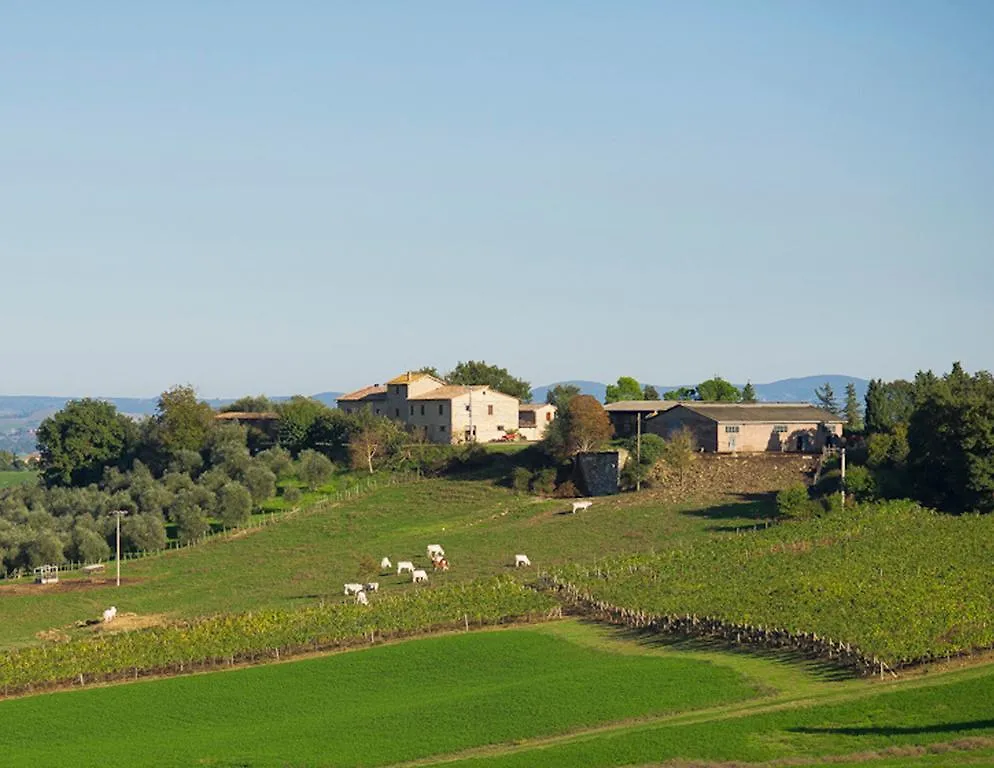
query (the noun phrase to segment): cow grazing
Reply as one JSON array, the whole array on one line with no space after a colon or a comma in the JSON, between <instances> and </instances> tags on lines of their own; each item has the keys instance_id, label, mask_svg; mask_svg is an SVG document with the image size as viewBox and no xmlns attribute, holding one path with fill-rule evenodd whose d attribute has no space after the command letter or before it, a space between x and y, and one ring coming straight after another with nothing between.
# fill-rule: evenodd
<instances>
[{"instance_id":1,"label":"cow grazing","mask_svg":"<svg viewBox=\"0 0 994 768\"><path fill-rule=\"evenodd\" d=\"M381 561L380 566L381 571L386 572L392 570L392 563L388 557L383 557Z\"/></svg>"},{"instance_id":2,"label":"cow grazing","mask_svg":"<svg viewBox=\"0 0 994 768\"><path fill-rule=\"evenodd\" d=\"M572 513L589 509L593 502L588 500L584 501L576 501L572 503Z\"/></svg>"},{"instance_id":3,"label":"cow grazing","mask_svg":"<svg viewBox=\"0 0 994 768\"><path fill-rule=\"evenodd\" d=\"M428 577L426 571L422 569L417 569L412 571L412 583L428 583Z\"/></svg>"},{"instance_id":4,"label":"cow grazing","mask_svg":"<svg viewBox=\"0 0 994 768\"><path fill-rule=\"evenodd\" d=\"M531 562L527 555L523 554L515 554L515 567L531 566Z\"/></svg>"},{"instance_id":5,"label":"cow grazing","mask_svg":"<svg viewBox=\"0 0 994 768\"><path fill-rule=\"evenodd\" d=\"M354 594L363 591L364 585L360 583L345 583L344 586L344 593L346 596Z\"/></svg>"},{"instance_id":6,"label":"cow grazing","mask_svg":"<svg viewBox=\"0 0 994 768\"><path fill-rule=\"evenodd\" d=\"M436 555L439 556L444 556L445 552L441 546L437 544L429 544L426 549L428 559L434 559Z\"/></svg>"},{"instance_id":7,"label":"cow grazing","mask_svg":"<svg viewBox=\"0 0 994 768\"><path fill-rule=\"evenodd\" d=\"M399 575L405 572L412 573L415 569L412 561L399 561L397 567L397 574Z\"/></svg>"},{"instance_id":8,"label":"cow grazing","mask_svg":"<svg viewBox=\"0 0 994 768\"><path fill-rule=\"evenodd\" d=\"M111 607L103 611L102 617L102 621L105 623L111 622L116 618L117 612L116 606L111 606Z\"/></svg>"},{"instance_id":9,"label":"cow grazing","mask_svg":"<svg viewBox=\"0 0 994 768\"><path fill-rule=\"evenodd\" d=\"M365 591L359 590L355 595L355 600L356 604L367 606L368 604L368 599Z\"/></svg>"},{"instance_id":10,"label":"cow grazing","mask_svg":"<svg viewBox=\"0 0 994 768\"><path fill-rule=\"evenodd\" d=\"M447 559L443 557L433 558L433 569L437 571L448 571L449 565Z\"/></svg>"},{"instance_id":11,"label":"cow grazing","mask_svg":"<svg viewBox=\"0 0 994 768\"><path fill-rule=\"evenodd\" d=\"M365 590L363 591L370 592L377 592L379 588L379 582L370 582L365 584Z\"/></svg>"}]
</instances>

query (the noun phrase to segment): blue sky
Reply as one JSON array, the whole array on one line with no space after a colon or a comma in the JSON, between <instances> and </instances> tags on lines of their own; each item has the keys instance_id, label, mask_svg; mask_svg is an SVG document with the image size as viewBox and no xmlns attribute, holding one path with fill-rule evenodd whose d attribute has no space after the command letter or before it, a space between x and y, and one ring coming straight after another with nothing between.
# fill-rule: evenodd
<instances>
[{"instance_id":1,"label":"blue sky","mask_svg":"<svg viewBox=\"0 0 994 768\"><path fill-rule=\"evenodd\" d=\"M351 389L427 363L449 370L458 360L486 358L537 385L568 378L612 380L623 374L662 384L698 381L715 373L742 382L830 372L892 379L960 360L969 370L994 367L994 4L979 2L880 2L566 2L7 3L0 10L0 300L7 326L0 375L0 394L153 395L176 383L193 383L205 397Z\"/></svg>"}]
</instances>

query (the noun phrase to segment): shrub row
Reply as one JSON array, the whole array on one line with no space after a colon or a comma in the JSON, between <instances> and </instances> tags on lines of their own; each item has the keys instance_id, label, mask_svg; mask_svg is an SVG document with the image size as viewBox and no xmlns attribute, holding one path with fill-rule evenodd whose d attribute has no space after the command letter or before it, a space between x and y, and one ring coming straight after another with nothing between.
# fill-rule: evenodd
<instances>
[{"instance_id":1,"label":"shrub row","mask_svg":"<svg viewBox=\"0 0 994 768\"><path fill-rule=\"evenodd\" d=\"M279 658L303 652L347 647L362 643L451 628L497 624L511 620L531 620L551 616L558 610L552 598L524 587L508 576L459 585L424 589L393 596L375 596L368 607L349 603L322 604L295 610L275 610L219 615L179 624L120 633L105 633L101 636L15 650L0 655L0 682L4 695L54 686L133 678L151 674L175 674L222 665Z\"/></svg>"}]
</instances>

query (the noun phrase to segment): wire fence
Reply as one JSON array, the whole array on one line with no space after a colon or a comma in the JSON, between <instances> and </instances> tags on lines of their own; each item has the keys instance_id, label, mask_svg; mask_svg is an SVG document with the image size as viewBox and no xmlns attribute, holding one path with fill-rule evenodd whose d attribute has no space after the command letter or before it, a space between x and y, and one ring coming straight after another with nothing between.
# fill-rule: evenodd
<instances>
[{"instance_id":1,"label":"wire fence","mask_svg":"<svg viewBox=\"0 0 994 768\"><path fill-rule=\"evenodd\" d=\"M185 540L169 539L164 549L158 550L121 552L121 562L159 556L169 551L199 546L214 541L229 539L244 532L264 527L296 517L303 511L313 512L322 510L334 504L356 499L380 488L408 483L419 479L414 473L403 472L386 475L381 477L373 476L325 496L305 506L297 506L281 511L264 511L253 515L242 525L209 532L200 537ZM60 574L83 572L88 567L107 564L90 562L68 561L48 566ZM19 568L6 572L0 571L0 581L16 581L26 578L36 578L35 568Z\"/></svg>"}]
</instances>

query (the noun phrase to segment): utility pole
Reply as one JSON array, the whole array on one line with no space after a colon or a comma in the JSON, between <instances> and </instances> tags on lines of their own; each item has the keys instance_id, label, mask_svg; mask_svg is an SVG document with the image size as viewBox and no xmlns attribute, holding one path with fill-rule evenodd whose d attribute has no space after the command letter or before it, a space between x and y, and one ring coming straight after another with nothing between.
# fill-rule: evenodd
<instances>
[{"instance_id":1,"label":"utility pole","mask_svg":"<svg viewBox=\"0 0 994 768\"><path fill-rule=\"evenodd\" d=\"M116 586L120 587L120 573L121 551L120 547L121 533L121 518L129 513L127 510L115 510L110 513L117 517L116 532Z\"/></svg>"}]
</instances>

